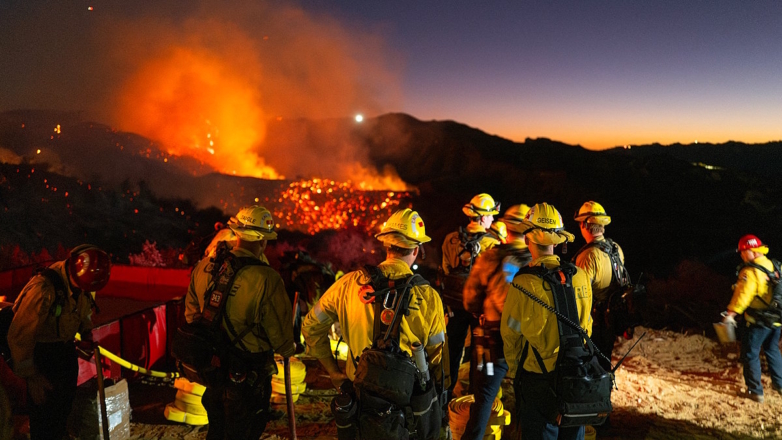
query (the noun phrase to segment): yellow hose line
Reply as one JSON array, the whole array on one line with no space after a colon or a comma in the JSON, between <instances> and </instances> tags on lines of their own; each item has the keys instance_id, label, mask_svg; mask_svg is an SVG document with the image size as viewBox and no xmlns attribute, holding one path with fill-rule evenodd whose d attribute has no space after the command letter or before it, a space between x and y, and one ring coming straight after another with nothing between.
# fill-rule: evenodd
<instances>
[{"instance_id":1,"label":"yellow hose line","mask_svg":"<svg viewBox=\"0 0 782 440\"><path fill-rule=\"evenodd\" d=\"M123 359L111 352L100 346L96 346L102 355L123 367L132 371L140 373L149 376L163 378L175 378L179 377L179 374L175 372L161 372L152 370L148 370ZM78 333L74 336L77 341L81 341L81 335Z\"/></svg>"}]
</instances>

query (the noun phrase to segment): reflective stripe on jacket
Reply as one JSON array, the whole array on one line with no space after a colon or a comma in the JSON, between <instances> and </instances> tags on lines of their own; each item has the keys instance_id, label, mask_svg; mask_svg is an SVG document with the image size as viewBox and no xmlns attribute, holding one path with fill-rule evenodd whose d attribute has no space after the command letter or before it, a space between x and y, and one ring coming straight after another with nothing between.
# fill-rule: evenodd
<instances>
[{"instance_id":1,"label":"reflective stripe on jacket","mask_svg":"<svg viewBox=\"0 0 782 440\"><path fill-rule=\"evenodd\" d=\"M339 322L342 330L342 336L349 349L346 374L352 381L355 376L355 366L352 360L361 355L364 349L372 345L374 318L374 308L372 304L363 304L360 295L361 285L366 285L369 281L360 270L344 275L327 290L304 319L301 330L306 340L308 354L320 359L332 356L328 337L331 326L334 322ZM447 346L445 342L445 328L442 302L436 290L426 284L411 288L411 297L408 316L402 316L400 326L400 347L411 355L411 344L418 341L425 347L429 364L436 380L440 380L441 374L445 373L445 387L449 386ZM390 279L399 279L413 274L406 263L398 259L388 259L378 266L382 273Z\"/></svg>"},{"instance_id":2,"label":"reflective stripe on jacket","mask_svg":"<svg viewBox=\"0 0 782 440\"><path fill-rule=\"evenodd\" d=\"M727 309L738 314L744 313L749 308L761 309L766 309L771 300L772 293L768 287L768 276L759 269L749 266L745 266L740 270L737 283L734 288L733 295ZM751 262L774 272L774 267L770 259L765 256L761 256ZM745 314L745 319L751 323L756 322L749 314Z\"/></svg>"},{"instance_id":3,"label":"reflective stripe on jacket","mask_svg":"<svg viewBox=\"0 0 782 440\"><path fill-rule=\"evenodd\" d=\"M544 280L533 274L519 274L514 279L508 293L502 315L501 329L504 345L504 351L509 368L508 377L515 377L520 356L525 343L529 342L530 348L523 366L524 370L537 373L543 372L531 350L535 347L543 359L547 371L554 371L559 349L559 338L558 321L555 315L537 304L513 285L518 284L553 308L554 304L551 287L544 284ZM591 316L592 296L591 286L584 271L578 268L572 280L581 327L591 336L592 320ZM541 257L531 262L530 267L543 265L548 268L560 266L559 256L551 255Z\"/></svg>"},{"instance_id":4,"label":"reflective stripe on jacket","mask_svg":"<svg viewBox=\"0 0 782 440\"><path fill-rule=\"evenodd\" d=\"M281 277L275 270L267 266L249 266L242 269L235 278L231 291L227 299L224 319L229 318L237 334L242 333L249 325L253 329L242 338L242 342L249 352L255 353L273 350L283 356L292 356L294 352L292 321L292 308ZM185 303L185 317L188 323L199 319L204 305L204 294L212 283L212 264L209 258L204 258L194 267ZM235 256L256 258L251 252L240 248L230 250Z\"/></svg>"},{"instance_id":5,"label":"reflective stripe on jacket","mask_svg":"<svg viewBox=\"0 0 782 440\"><path fill-rule=\"evenodd\" d=\"M73 340L77 332L83 333L92 329L92 302L86 296L91 292L81 292L76 299L68 281L65 260L53 264L49 267L56 271L63 279L66 289L66 297L58 319L52 310L56 295L54 286L42 275L34 276L23 289L13 305L14 316L8 335L8 342L10 347L16 374L22 377L28 377L34 374L33 354L36 343L65 342Z\"/></svg>"},{"instance_id":6,"label":"reflective stripe on jacket","mask_svg":"<svg viewBox=\"0 0 782 440\"><path fill-rule=\"evenodd\" d=\"M591 284L595 304L608 300L613 274L612 264L609 255L596 246L592 246L580 253L576 258L575 265L584 270L585 273ZM617 244L618 249L621 261L624 263L624 255L621 247ZM599 236L593 240L597 242L605 242L605 237Z\"/></svg>"}]
</instances>

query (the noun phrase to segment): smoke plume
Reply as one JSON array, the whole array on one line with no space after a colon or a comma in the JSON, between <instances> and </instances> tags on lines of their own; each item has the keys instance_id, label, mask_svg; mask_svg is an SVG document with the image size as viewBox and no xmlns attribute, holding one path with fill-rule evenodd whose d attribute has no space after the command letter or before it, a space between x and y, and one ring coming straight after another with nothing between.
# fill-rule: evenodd
<instances>
[{"instance_id":1,"label":"smoke plume","mask_svg":"<svg viewBox=\"0 0 782 440\"><path fill-rule=\"evenodd\" d=\"M331 17L306 11L290 3L283 7L269 1L217 2L144 1L130 2L108 0L97 3L78 1L12 2L0 8L0 76L7 79L0 84L0 105L4 108L46 108L83 111L90 119L109 122L118 130L134 132L161 142L171 154L192 156L224 173L265 178L320 177L361 182L375 188L405 189L393 169L379 169L369 162L368 150L350 137L348 129L335 130L326 146L315 138L300 137L285 145L266 145L269 124L301 118L316 119L348 118L357 113L373 115L394 109L399 100L398 57L387 47L381 34L348 26Z\"/></svg>"}]
</instances>

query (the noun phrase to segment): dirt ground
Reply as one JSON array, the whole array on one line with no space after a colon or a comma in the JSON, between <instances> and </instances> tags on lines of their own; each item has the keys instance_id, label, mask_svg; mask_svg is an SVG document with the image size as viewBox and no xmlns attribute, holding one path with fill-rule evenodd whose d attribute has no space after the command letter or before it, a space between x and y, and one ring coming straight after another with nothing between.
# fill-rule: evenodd
<instances>
[{"instance_id":1,"label":"dirt ground","mask_svg":"<svg viewBox=\"0 0 782 440\"><path fill-rule=\"evenodd\" d=\"M701 335L688 335L667 331L648 330L638 327L635 339L617 344L614 354L615 362L643 332L647 333L616 374L617 389L613 394L614 410L609 428L598 433L597 438L606 439L782 439L782 396L772 390L764 367L765 405L736 396L744 390L737 345L722 345ZM206 427L192 427L166 421L162 414L166 404L172 402L176 391L169 382L144 380L131 383L130 398L132 408L131 439L206 439ZM336 439L336 429L329 412L330 397L333 393L328 378L315 360L304 359L308 369L306 381L309 387L296 404L297 436L302 439ZM289 438L285 405L274 405L281 418L270 423L262 439ZM503 384L503 405L512 412L514 398L510 383ZM505 438L515 438L512 427L506 427L504 434Z\"/></svg>"}]
</instances>

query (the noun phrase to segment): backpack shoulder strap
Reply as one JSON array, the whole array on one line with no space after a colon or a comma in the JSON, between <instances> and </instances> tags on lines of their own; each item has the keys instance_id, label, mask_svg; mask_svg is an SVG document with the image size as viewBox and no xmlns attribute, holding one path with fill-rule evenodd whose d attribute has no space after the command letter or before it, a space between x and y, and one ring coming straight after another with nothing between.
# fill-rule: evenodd
<instances>
[{"instance_id":1,"label":"backpack shoulder strap","mask_svg":"<svg viewBox=\"0 0 782 440\"><path fill-rule=\"evenodd\" d=\"M571 353L576 353L580 356L592 352L611 362L606 356L599 351L587 333L580 325L572 279L577 270L575 265L564 262L558 267L549 269L539 266L522 268L519 272L535 274L549 283L552 289L554 300L554 307L550 306L545 302L518 284L512 283L520 292L556 316L560 335L560 355L566 348ZM588 342L584 345L584 340Z\"/></svg>"},{"instance_id":2,"label":"backpack shoulder strap","mask_svg":"<svg viewBox=\"0 0 782 440\"><path fill-rule=\"evenodd\" d=\"M50 308L49 313L56 318L56 330L58 337L60 333L60 318L63 308L67 303L67 294L68 290L62 277L57 271L51 268L45 268L38 273L51 283L55 292L55 297ZM97 308L97 306L89 293L87 293L93 305Z\"/></svg>"},{"instance_id":3,"label":"backpack shoulder strap","mask_svg":"<svg viewBox=\"0 0 782 440\"><path fill-rule=\"evenodd\" d=\"M420 285L429 285L428 281L418 274L411 275L397 279L388 279L377 266L365 265L362 269L365 275L369 277L371 286L373 291L365 293L365 298L368 302L370 297L374 308L373 338L373 345L384 344L387 340L391 339L399 343L399 326L401 322L401 315L408 315L412 287Z\"/></svg>"},{"instance_id":4,"label":"backpack shoulder strap","mask_svg":"<svg viewBox=\"0 0 782 440\"><path fill-rule=\"evenodd\" d=\"M55 303L64 300L67 296L68 289L61 275L55 270L51 268L46 268L39 271L39 274L47 280L53 287L55 291Z\"/></svg>"},{"instance_id":5,"label":"backpack shoulder strap","mask_svg":"<svg viewBox=\"0 0 782 440\"><path fill-rule=\"evenodd\" d=\"M237 257L229 252L219 252L215 260L213 271L213 284L205 291L205 303L200 320L215 330L219 329L222 322L228 295L233 285L236 276L242 268L250 266L268 266L267 264L254 257ZM253 328L249 326L238 335L230 321L226 318L227 330L234 336L231 342L232 347L237 341L246 349L240 340ZM216 265L219 260L221 265Z\"/></svg>"},{"instance_id":6,"label":"backpack shoulder strap","mask_svg":"<svg viewBox=\"0 0 782 440\"><path fill-rule=\"evenodd\" d=\"M773 271L769 270L762 266L756 263L752 262L747 262L740 266L739 265L739 269L746 267L751 267L759 270L768 275L770 279L773 278L775 279L779 276ZM772 260L774 264L775 269L777 269L777 265L779 262Z\"/></svg>"},{"instance_id":7,"label":"backpack shoulder strap","mask_svg":"<svg viewBox=\"0 0 782 440\"><path fill-rule=\"evenodd\" d=\"M466 231L464 227L460 227L459 232L462 248L458 254L459 260L463 254L468 253L470 257L470 270L477 254L476 250L476 246L478 246L478 252L480 252L480 240L489 233L485 231L483 232L470 233Z\"/></svg>"}]
</instances>

